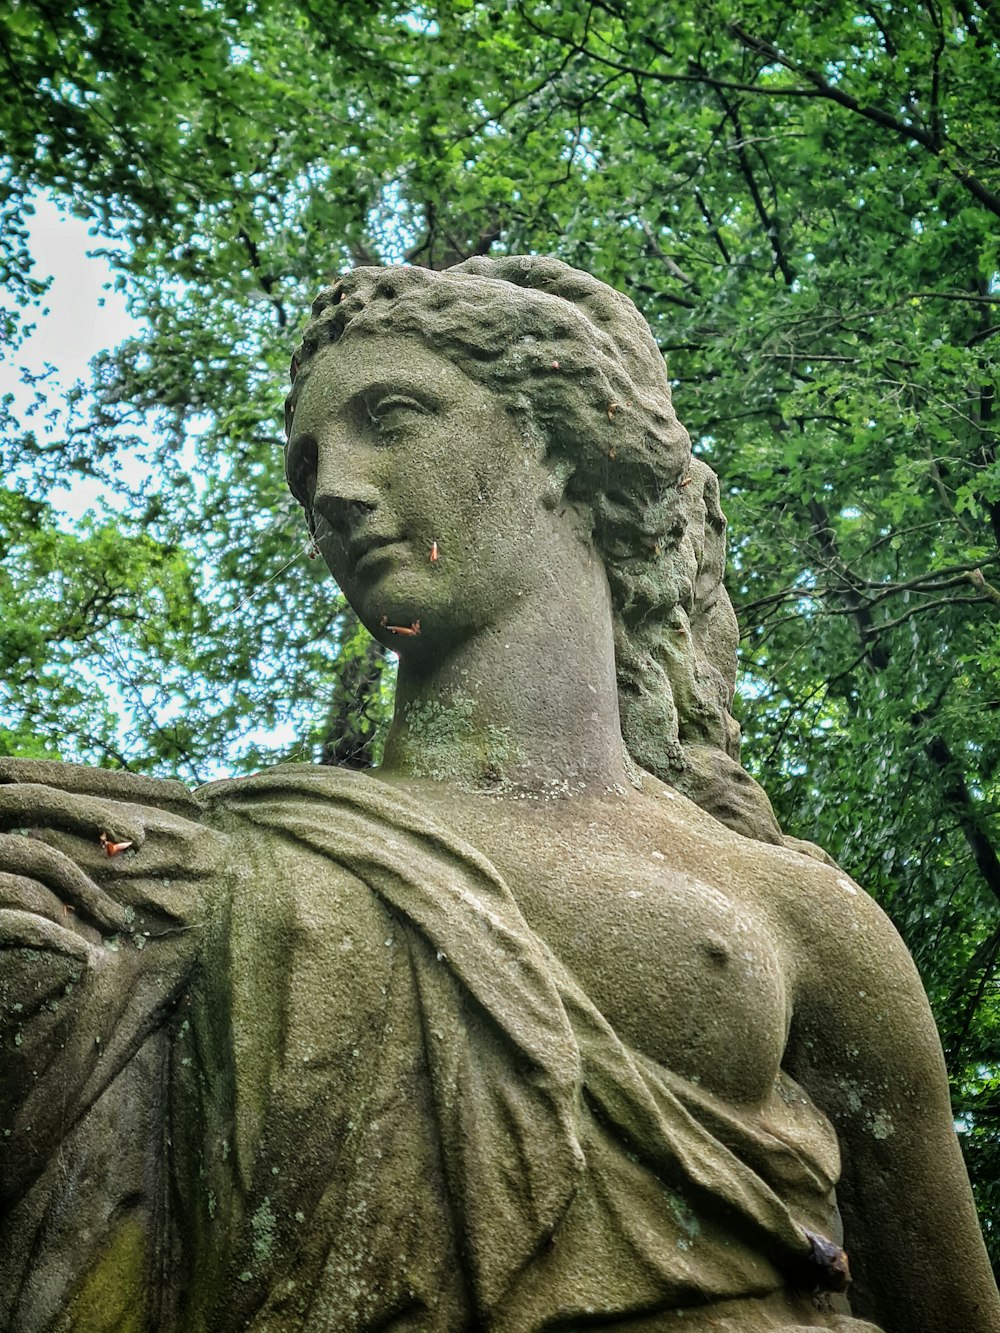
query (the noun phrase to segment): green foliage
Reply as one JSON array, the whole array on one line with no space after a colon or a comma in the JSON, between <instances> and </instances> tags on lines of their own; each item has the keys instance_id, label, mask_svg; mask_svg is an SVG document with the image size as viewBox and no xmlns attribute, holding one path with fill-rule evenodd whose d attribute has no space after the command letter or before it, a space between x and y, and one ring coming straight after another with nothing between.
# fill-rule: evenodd
<instances>
[{"instance_id":1,"label":"green foliage","mask_svg":"<svg viewBox=\"0 0 1000 1333\"><path fill-rule=\"evenodd\" d=\"M8 94L1 112L0 275L12 299L7 332L40 289L25 254L23 223L34 190L49 189L111 236L124 287L147 332L95 367L95 403L80 400L67 438L42 446L25 423L4 423L3 746L203 775L265 762L274 727L299 738L280 753L354 761L386 710L373 656L334 590L318 576L280 474L280 383L297 326L316 287L348 263L404 259L439 267L473 252L554 252L628 291L651 320L676 379L678 408L699 450L722 474L733 535L732 590L744 627L746 760L769 788L786 828L827 845L891 912L919 962L942 1028L973 1177L988 1226L1000 1177L1000 786L1000 481L995 404L1000 323L1000 160L994 134L1000 95L1000 25L986 0L861 5L601 0L586 6L458 0L423 6L301 0L53 3L21 0L0 14ZM60 528L49 493L77 473L102 478L119 508L76 529ZM141 485L118 465L130 453L142 461Z\"/></svg>"}]
</instances>

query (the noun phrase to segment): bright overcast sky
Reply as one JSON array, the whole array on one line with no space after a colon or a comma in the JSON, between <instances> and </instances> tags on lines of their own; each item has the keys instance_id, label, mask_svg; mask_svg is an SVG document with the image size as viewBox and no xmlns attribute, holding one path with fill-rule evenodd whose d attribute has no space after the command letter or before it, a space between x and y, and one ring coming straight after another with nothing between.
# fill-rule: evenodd
<instances>
[{"instance_id":1,"label":"bright overcast sky","mask_svg":"<svg viewBox=\"0 0 1000 1333\"><path fill-rule=\"evenodd\" d=\"M33 395L20 381L21 365L34 374L40 374L48 363L56 368L55 377L46 384L53 399L80 379L87 380L89 362L100 351L114 347L137 330L137 323L128 314L123 294L110 289L114 273L105 259L88 255L88 250L101 247L101 238L90 235L90 224L61 212L49 199L38 197L36 214L30 221L30 250L35 264L34 275L40 278L51 275L54 281L38 309L22 311L23 322L36 325L34 333L14 352L4 348L0 360L0 395L13 394L15 414L23 415ZM64 491L49 496L52 502L77 515L94 500L97 484L82 479L71 494ZM49 428L40 416L30 422L40 436Z\"/></svg>"},{"instance_id":2,"label":"bright overcast sky","mask_svg":"<svg viewBox=\"0 0 1000 1333\"><path fill-rule=\"evenodd\" d=\"M53 202L40 196L30 227L30 247L37 277L52 275L54 280L42 308L51 307L54 315L38 315L37 330L22 350L20 359L37 370L46 360L58 366L61 381L67 385L86 375L89 360L99 351L117 345L137 327L126 312L124 294L104 289L114 276L106 260L88 256L88 249L101 247L101 239L90 234L90 223L60 212Z\"/></svg>"}]
</instances>

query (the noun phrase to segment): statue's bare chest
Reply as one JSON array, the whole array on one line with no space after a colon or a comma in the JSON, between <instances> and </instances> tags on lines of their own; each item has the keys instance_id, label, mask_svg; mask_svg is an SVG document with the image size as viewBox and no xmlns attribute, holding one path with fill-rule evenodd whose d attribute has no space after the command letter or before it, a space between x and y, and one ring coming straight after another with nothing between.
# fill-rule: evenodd
<instances>
[{"instance_id":1,"label":"statue's bare chest","mask_svg":"<svg viewBox=\"0 0 1000 1333\"><path fill-rule=\"evenodd\" d=\"M721 866L702 861L695 870L672 842L668 824L613 819L614 806L572 811L495 802L483 808L482 798L455 801L453 792L447 811L435 812L452 830L490 858L511 889L529 925L541 936L629 1045L734 1102L755 1102L767 1097L782 1060L789 1020L785 963L778 943L759 906Z\"/></svg>"}]
</instances>

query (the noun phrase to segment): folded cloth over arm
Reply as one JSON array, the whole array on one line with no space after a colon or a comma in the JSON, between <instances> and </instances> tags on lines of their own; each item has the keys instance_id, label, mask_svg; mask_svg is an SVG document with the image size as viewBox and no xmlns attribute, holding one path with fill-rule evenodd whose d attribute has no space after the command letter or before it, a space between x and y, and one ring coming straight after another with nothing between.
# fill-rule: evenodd
<instances>
[{"instance_id":1,"label":"folded cloth over arm","mask_svg":"<svg viewBox=\"0 0 1000 1333\"><path fill-rule=\"evenodd\" d=\"M777 1291L840 1286L839 1249L820 1234L835 1215L832 1194L840 1164L832 1128L797 1087L777 1133L625 1046L561 963L529 927L507 887L487 859L430 821L415 803L368 776L290 765L205 793L206 799L282 841L317 854L363 881L402 933L424 1047L422 1074L433 1124L405 1124L404 1136L416 1134L435 1144L448 1214L448 1247L461 1257L469 1312L482 1326L500 1329L537 1328L587 1315L680 1307ZM364 1245L364 1236L346 1234L348 1209L327 1237L330 1257ZM406 1143L382 1142L374 1150L388 1157L409 1152ZM430 1263L437 1239L431 1234L414 1264ZM342 1292L333 1293L348 1329L368 1326L345 1317ZM382 1060L391 1060L392 1033L380 1043ZM311 1282L334 1281L335 1262L324 1279L317 1271ZM433 1289L415 1274L412 1288ZM343 1170L365 1170L356 1160ZM398 1207L385 1198L376 1207Z\"/></svg>"},{"instance_id":2,"label":"folded cloth over arm","mask_svg":"<svg viewBox=\"0 0 1000 1333\"><path fill-rule=\"evenodd\" d=\"M418 804L368 775L300 765L207 787L177 815L177 792L117 784L106 817L131 821L142 844L127 858L88 861L88 874L128 913L127 930L52 961L45 945L7 948L0 997L9 1000L15 1053L29 1061L7 1114L6 1212L1 1221L5 1333L105 1333L120 1325L164 1333L373 1333L383 1331L530 1333L626 1323L638 1333L702 1309L740 1333L804 1325L860 1331L868 1326L812 1310L808 1292L839 1284L835 1188L840 1164L832 1126L784 1074L766 1113L735 1108L624 1044L572 975L530 927L493 864L424 814ZM57 765L44 780L73 786L79 777Z\"/></svg>"}]
</instances>

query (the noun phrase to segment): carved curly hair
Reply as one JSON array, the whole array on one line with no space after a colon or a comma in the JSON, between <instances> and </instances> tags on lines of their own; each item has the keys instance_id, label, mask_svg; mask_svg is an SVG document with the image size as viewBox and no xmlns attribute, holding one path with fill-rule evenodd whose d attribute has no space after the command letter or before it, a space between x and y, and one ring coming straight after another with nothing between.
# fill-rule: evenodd
<instances>
[{"instance_id":1,"label":"carved curly hair","mask_svg":"<svg viewBox=\"0 0 1000 1333\"><path fill-rule=\"evenodd\" d=\"M417 268L357 268L320 293L291 364L292 389L286 401L286 433L316 352L344 336L412 335L502 397L508 411L540 431L569 498L591 510L594 542L605 563L614 609L616 668L623 742L632 761L684 793L724 823L744 834L770 842L784 841L766 795L739 763L740 731L731 711L736 672L737 621L723 583L726 526L714 472L691 454L689 437L674 413L666 367L648 325L629 298L580 270L548 257L473 258L443 272Z\"/></svg>"}]
</instances>

